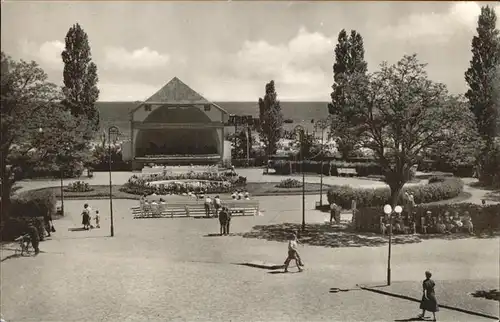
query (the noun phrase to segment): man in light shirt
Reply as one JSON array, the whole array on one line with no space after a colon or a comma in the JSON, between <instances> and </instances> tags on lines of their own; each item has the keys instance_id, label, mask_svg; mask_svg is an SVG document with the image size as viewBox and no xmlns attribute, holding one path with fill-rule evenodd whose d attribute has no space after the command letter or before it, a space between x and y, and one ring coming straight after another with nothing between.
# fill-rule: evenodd
<instances>
[{"instance_id":1,"label":"man in light shirt","mask_svg":"<svg viewBox=\"0 0 500 322\"><path fill-rule=\"evenodd\" d=\"M295 260L296 264L297 267L299 272L303 272L301 266L304 266L302 262L299 254L297 249L298 245L298 241L296 233L293 233L289 241L288 246L288 256L285 262L284 272L288 272L288 267L290 263L291 260Z\"/></svg>"},{"instance_id":2,"label":"man in light shirt","mask_svg":"<svg viewBox=\"0 0 500 322\"><path fill-rule=\"evenodd\" d=\"M210 208L212 203L212 199L207 195L205 199L205 213L207 218L211 217L210 216Z\"/></svg>"}]
</instances>

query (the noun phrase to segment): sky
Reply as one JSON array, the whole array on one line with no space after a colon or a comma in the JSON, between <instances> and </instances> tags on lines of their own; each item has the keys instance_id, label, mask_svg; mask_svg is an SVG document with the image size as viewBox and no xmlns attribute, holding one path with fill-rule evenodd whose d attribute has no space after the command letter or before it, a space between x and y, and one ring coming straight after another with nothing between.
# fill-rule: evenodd
<instances>
[{"instance_id":1,"label":"sky","mask_svg":"<svg viewBox=\"0 0 500 322\"><path fill-rule=\"evenodd\" d=\"M52 82L62 84L62 63L61 56L67 31L75 23L79 23L88 35L93 59L98 68L100 101L128 101L145 100L176 76L210 101L257 101L265 92L265 84L271 80L275 81L279 99L283 101L329 101L333 77L334 49L340 29L357 30L364 38L366 60L370 72L376 71L381 62L395 63L406 54L416 53L420 61L427 64L428 75L433 81L445 83L452 94L463 94L466 90L464 75L471 58L471 45L482 3L468 2L341 2L269 1L149 2L84 2L1 1L1 49L14 59L35 60L45 70ZM500 19L500 4L491 1L497 13Z\"/></svg>"}]
</instances>

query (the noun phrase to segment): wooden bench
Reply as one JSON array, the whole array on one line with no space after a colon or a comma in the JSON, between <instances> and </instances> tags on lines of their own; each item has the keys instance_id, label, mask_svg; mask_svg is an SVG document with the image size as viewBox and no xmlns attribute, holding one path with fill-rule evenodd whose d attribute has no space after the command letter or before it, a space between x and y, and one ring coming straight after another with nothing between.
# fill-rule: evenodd
<instances>
[{"instance_id":1,"label":"wooden bench","mask_svg":"<svg viewBox=\"0 0 500 322\"><path fill-rule=\"evenodd\" d=\"M337 170L338 176L350 176L350 177L358 175L357 174L357 172L355 168L338 168Z\"/></svg>"},{"instance_id":2,"label":"wooden bench","mask_svg":"<svg viewBox=\"0 0 500 322\"><path fill-rule=\"evenodd\" d=\"M131 208L134 219L145 218L162 218L185 217L205 217L205 206L203 202L190 201L183 203L176 202L174 203L168 203L163 211L159 212L154 212L149 209L144 210L139 206ZM228 200L222 201L222 205L228 207L229 211L234 215L249 216L254 216L259 214L259 205L258 201L250 200ZM211 206L211 215L215 214L215 209Z\"/></svg>"}]
</instances>

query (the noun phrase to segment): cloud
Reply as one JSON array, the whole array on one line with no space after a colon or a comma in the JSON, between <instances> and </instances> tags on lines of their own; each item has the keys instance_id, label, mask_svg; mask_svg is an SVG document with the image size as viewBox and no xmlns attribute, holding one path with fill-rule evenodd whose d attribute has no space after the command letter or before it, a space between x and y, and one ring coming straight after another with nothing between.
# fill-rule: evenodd
<instances>
[{"instance_id":1,"label":"cloud","mask_svg":"<svg viewBox=\"0 0 500 322\"><path fill-rule=\"evenodd\" d=\"M100 92L99 101L129 101L144 100L148 98L159 90L164 84L152 85L145 84L141 83L101 83L101 81L98 85Z\"/></svg>"},{"instance_id":2,"label":"cloud","mask_svg":"<svg viewBox=\"0 0 500 322\"><path fill-rule=\"evenodd\" d=\"M170 55L160 53L147 47L130 51L122 47L109 47L105 49L105 64L122 70L137 70L152 69L165 66L170 62Z\"/></svg>"},{"instance_id":3,"label":"cloud","mask_svg":"<svg viewBox=\"0 0 500 322\"><path fill-rule=\"evenodd\" d=\"M292 94L292 97L285 97L291 99L298 99L302 97L295 91L299 89L301 93L326 93L326 97L332 83L323 68L331 65L335 41L319 32L309 32L304 28L300 28L297 35L286 43L274 45L262 40L254 41L245 41L239 51L230 59L232 66L232 76L241 79L252 79L260 91L265 81L272 79L276 81L278 87L283 88L285 92Z\"/></svg>"},{"instance_id":4,"label":"cloud","mask_svg":"<svg viewBox=\"0 0 500 322\"><path fill-rule=\"evenodd\" d=\"M455 2L445 13L414 13L400 20L398 24L383 28L379 30L379 36L389 40L394 38L408 40L423 38L428 42L440 42L449 41L449 38L464 31L473 32L477 25L477 19L481 11L481 6L475 2ZM500 4L493 8L500 16Z\"/></svg>"},{"instance_id":5,"label":"cloud","mask_svg":"<svg viewBox=\"0 0 500 322\"><path fill-rule=\"evenodd\" d=\"M52 41L47 41L39 45L33 42L27 41L25 40L20 42L21 51L23 58L29 60L33 60L37 61L40 65L44 67L53 69L62 70L63 64L61 54L65 47L64 43L60 41L56 40Z\"/></svg>"}]
</instances>

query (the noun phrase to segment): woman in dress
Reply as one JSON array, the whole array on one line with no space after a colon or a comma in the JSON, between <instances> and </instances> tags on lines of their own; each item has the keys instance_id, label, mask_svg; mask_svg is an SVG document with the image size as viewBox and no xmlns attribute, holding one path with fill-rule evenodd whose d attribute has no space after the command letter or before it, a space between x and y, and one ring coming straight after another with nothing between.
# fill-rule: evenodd
<instances>
[{"instance_id":1,"label":"woman in dress","mask_svg":"<svg viewBox=\"0 0 500 322\"><path fill-rule=\"evenodd\" d=\"M417 317L421 318L425 318L426 311L433 312L433 321L436 321L436 314L439 310L434 288L435 284L431 278L432 274L428 271L425 272L426 279L422 282L423 290L423 294L420 306L420 309L422 309L422 313Z\"/></svg>"}]
</instances>

